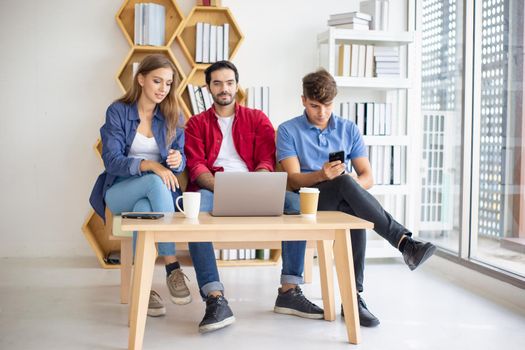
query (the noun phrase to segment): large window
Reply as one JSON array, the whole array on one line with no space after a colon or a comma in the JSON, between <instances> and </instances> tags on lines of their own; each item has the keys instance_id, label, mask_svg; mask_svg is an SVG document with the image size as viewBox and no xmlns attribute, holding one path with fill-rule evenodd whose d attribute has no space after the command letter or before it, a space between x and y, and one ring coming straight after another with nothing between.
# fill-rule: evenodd
<instances>
[{"instance_id":1,"label":"large window","mask_svg":"<svg viewBox=\"0 0 525 350\"><path fill-rule=\"evenodd\" d=\"M524 59L524 0L476 0L471 3L458 0L424 0L419 3L422 62L421 67L422 87L421 108L423 142L421 191L420 236L457 255L461 258L525 277L525 182ZM468 4L464 11L462 4Z\"/></svg>"},{"instance_id":2,"label":"large window","mask_svg":"<svg viewBox=\"0 0 525 350\"><path fill-rule=\"evenodd\" d=\"M523 199L525 188L523 165L523 86L524 78L523 63L524 51L523 0L477 0L476 12L481 20L475 24L475 29L479 34L475 47L475 82L481 86L475 90L474 101L478 117L473 122L473 168L478 170L476 174L478 178L473 183L472 197L473 223L472 228L471 257L483 262L525 276L525 233L523 229L524 212Z\"/></svg>"},{"instance_id":3,"label":"large window","mask_svg":"<svg viewBox=\"0 0 525 350\"><path fill-rule=\"evenodd\" d=\"M456 0L447 1L439 0L423 0L421 4L422 18L421 22L422 40L422 88L421 95L423 135L420 224L420 235L445 249L457 252L459 248L459 238L461 213L460 202L462 138L462 116L463 30L463 16L462 7L458 5Z\"/></svg>"}]
</instances>

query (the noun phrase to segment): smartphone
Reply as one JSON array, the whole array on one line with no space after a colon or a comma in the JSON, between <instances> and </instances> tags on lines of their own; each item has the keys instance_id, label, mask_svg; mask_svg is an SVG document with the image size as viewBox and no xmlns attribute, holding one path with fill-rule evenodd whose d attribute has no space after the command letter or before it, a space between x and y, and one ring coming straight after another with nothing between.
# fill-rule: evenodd
<instances>
[{"instance_id":1,"label":"smartphone","mask_svg":"<svg viewBox=\"0 0 525 350\"><path fill-rule=\"evenodd\" d=\"M337 160L341 161L341 163L345 164L345 154L344 150L340 150L342 151L338 151L329 153L329 162L337 161ZM345 171L344 170L341 174L341 175L345 173Z\"/></svg>"},{"instance_id":2,"label":"smartphone","mask_svg":"<svg viewBox=\"0 0 525 350\"><path fill-rule=\"evenodd\" d=\"M160 213L146 213L130 212L126 212L128 213L123 213L121 214L122 218L137 219L158 219L164 217L164 214Z\"/></svg>"},{"instance_id":3,"label":"smartphone","mask_svg":"<svg viewBox=\"0 0 525 350\"><path fill-rule=\"evenodd\" d=\"M336 151L338 152L333 152L329 153L329 162L337 161L338 160L342 162L340 163L345 163L345 152L343 151Z\"/></svg>"}]
</instances>

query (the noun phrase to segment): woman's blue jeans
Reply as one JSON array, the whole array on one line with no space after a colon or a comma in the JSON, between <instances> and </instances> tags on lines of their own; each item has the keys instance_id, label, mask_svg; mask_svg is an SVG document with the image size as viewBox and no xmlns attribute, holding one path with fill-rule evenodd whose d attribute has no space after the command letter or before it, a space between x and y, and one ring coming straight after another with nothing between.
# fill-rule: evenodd
<instances>
[{"instance_id":1,"label":"woman's blue jeans","mask_svg":"<svg viewBox=\"0 0 525 350\"><path fill-rule=\"evenodd\" d=\"M114 184L107 190L105 197L105 202L113 214L118 215L124 212L174 212L174 198L181 194L179 189L176 194L169 190L158 175L154 174L146 174L141 176L125 177L118 178ZM159 256L171 256L175 255L175 243L158 243L157 247ZM137 233L136 230L133 234L133 252L135 252Z\"/></svg>"}]
</instances>

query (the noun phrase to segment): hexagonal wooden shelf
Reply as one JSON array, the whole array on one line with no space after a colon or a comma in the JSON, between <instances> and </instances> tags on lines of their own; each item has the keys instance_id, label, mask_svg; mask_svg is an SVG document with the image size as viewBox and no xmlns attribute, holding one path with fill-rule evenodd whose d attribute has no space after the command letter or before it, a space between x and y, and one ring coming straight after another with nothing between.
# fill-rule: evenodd
<instances>
[{"instance_id":1,"label":"hexagonal wooden shelf","mask_svg":"<svg viewBox=\"0 0 525 350\"><path fill-rule=\"evenodd\" d=\"M187 85L190 84L197 86L206 86L205 76L204 72L209 65L203 64L199 64L194 67L188 76L183 87L179 92L179 96L181 97L181 107L187 119L193 115L191 108L191 103L188 91L187 90ZM239 104L244 105L246 100L246 94L240 85L238 92L236 96L236 100Z\"/></svg>"},{"instance_id":2,"label":"hexagonal wooden shelf","mask_svg":"<svg viewBox=\"0 0 525 350\"><path fill-rule=\"evenodd\" d=\"M82 230L85 236L94 252L101 267L106 268L119 268L120 264L109 264L104 260L110 251L120 251L120 241L116 240L109 240L110 235L105 228L104 221L91 209L89 215L82 226Z\"/></svg>"},{"instance_id":3,"label":"hexagonal wooden shelf","mask_svg":"<svg viewBox=\"0 0 525 350\"><path fill-rule=\"evenodd\" d=\"M95 152L102 160L102 142L100 138L99 138L93 146Z\"/></svg>"},{"instance_id":4,"label":"hexagonal wooden shelf","mask_svg":"<svg viewBox=\"0 0 525 350\"><path fill-rule=\"evenodd\" d=\"M229 9L225 8L206 6L204 7L199 6L194 7L184 22L181 31L177 36L176 39L180 44L183 52L187 58L194 66L198 64L195 61L196 23L200 22L209 23L213 25L221 25L227 23L230 25L229 38L229 53L228 60L231 60L235 55L244 37Z\"/></svg>"},{"instance_id":5,"label":"hexagonal wooden shelf","mask_svg":"<svg viewBox=\"0 0 525 350\"><path fill-rule=\"evenodd\" d=\"M141 46L134 46L131 50L117 74L116 78L119 85L124 92L131 87L133 78L132 73L132 62L140 62L147 56L151 54L162 54L168 57L172 61L175 66L180 79L180 81L177 93L181 90L185 79L185 75L178 62L168 48Z\"/></svg>"},{"instance_id":6,"label":"hexagonal wooden shelf","mask_svg":"<svg viewBox=\"0 0 525 350\"><path fill-rule=\"evenodd\" d=\"M159 4L165 7L166 14L165 27L165 42L164 46L169 46L182 27L184 21L184 17L180 9L174 0L149 0L147 2ZM126 0L116 14L116 20L131 47L136 46L134 42L134 30L135 8L135 4L145 2L144 0Z\"/></svg>"}]
</instances>

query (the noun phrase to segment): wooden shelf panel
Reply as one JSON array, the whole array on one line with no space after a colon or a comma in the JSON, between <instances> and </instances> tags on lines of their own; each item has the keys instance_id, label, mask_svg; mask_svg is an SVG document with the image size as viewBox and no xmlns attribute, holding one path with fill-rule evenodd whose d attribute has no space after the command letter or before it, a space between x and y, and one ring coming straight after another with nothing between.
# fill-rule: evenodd
<instances>
[{"instance_id":1,"label":"wooden shelf panel","mask_svg":"<svg viewBox=\"0 0 525 350\"><path fill-rule=\"evenodd\" d=\"M363 30L356 30L330 27L327 31L318 34L318 43L325 43L332 39L338 41L351 41L356 43L383 46L395 46L406 45L415 42L415 32L393 32L389 31Z\"/></svg>"},{"instance_id":2,"label":"wooden shelf panel","mask_svg":"<svg viewBox=\"0 0 525 350\"><path fill-rule=\"evenodd\" d=\"M188 76L183 85L179 91L179 95L181 100L181 107L187 119L188 119L193 115L191 107L191 103L187 87L188 84L191 84L195 86L206 86L205 77L205 69L210 65L200 64L194 67ZM239 85L239 89L236 96L236 100L239 104L244 105L246 100L246 94L244 90Z\"/></svg>"},{"instance_id":3,"label":"wooden shelf panel","mask_svg":"<svg viewBox=\"0 0 525 350\"><path fill-rule=\"evenodd\" d=\"M162 5L165 9L166 18L165 21L165 45L169 46L182 26L184 21L183 15L175 0L126 0L124 3L116 14L116 20L131 47L135 46L134 39L135 4L148 2Z\"/></svg>"},{"instance_id":4,"label":"wooden shelf panel","mask_svg":"<svg viewBox=\"0 0 525 350\"><path fill-rule=\"evenodd\" d=\"M178 94L183 85L185 80L185 75L178 62L175 58L170 50L166 47L138 46L134 46L131 50L118 72L116 79L123 92L125 92L132 86L132 62L140 62L147 56L153 54L162 54L170 59L174 64L178 74L180 82L176 92Z\"/></svg>"},{"instance_id":5,"label":"wooden shelf panel","mask_svg":"<svg viewBox=\"0 0 525 350\"><path fill-rule=\"evenodd\" d=\"M213 25L221 25L227 23L230 25L229 36L229 53L228 60L232 60L240 46L243 39L244 38L234 18L228 8L211 7L209 6L202 7L196 6L190 13L186 19L177 38L178 41L184 54L193 66L198 65L195 61L196 24L199 22L209 23Z\"/></svg>"}]
</instances>

